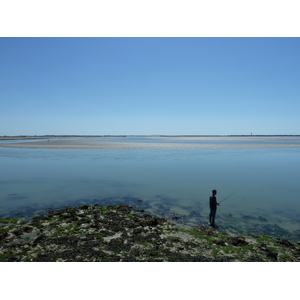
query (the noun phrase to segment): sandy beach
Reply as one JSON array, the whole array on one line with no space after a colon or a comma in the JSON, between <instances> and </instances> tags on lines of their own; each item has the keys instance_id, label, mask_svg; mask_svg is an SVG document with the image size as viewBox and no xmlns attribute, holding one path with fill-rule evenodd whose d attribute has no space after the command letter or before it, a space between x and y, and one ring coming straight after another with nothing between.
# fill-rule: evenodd
<instances>
[{"instance_id":1,"label":"sandy beach","mask_svg":"<svg viewBox=\"0 0 300 300\"><path fill-rule=\"evenodd\" d=\"M20 140L20 138L11 138L12 142L6 138L5 142L0 142L0 147L22 148L26 148L77 149L162 149L186 149L209 148L300 148L300 137L268 137L249 137L233 137L229 136L209 137L198 136L194 137L189 136L163 137L159 137L143 137L146 141L134 141L135 137L128 137L128 142L126 137L116 137L111 140L110 138L98 140L92 137L83 137L79 138L67 137L44 138L40 137L29 138ZM4 140L2 137L0 141Z\"/></svg>"}]
</instances>

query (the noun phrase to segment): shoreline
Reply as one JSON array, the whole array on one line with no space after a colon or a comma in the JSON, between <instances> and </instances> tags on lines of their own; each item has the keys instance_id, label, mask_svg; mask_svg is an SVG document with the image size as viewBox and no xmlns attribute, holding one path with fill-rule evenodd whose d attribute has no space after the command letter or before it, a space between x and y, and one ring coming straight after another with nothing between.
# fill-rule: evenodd
<instances>
[{"instance_id":1,"label":"shoreline","mask_svg":"<svg viewBox=\"0 0 300 300\"><path fill-rule=\"evenodd\" d=\"M67 137L60 136L42 137L17 137L9 139L0 138L0 147L7 148L34 148L57 149L197 149L230 148L300 148L300 136L214 136L130 136L99 136L102 140L98 141L92 140L98 137L90 136L77 136ZM147 142L135 141L134 138L145 138Z\"/></svg>"},{"instance_id":2,"label":"shoreline","mask_svg":"<svg viewBox=\"0 0 300 300\"><path fill-rule=\"evenodd\" d=\"M66 138L177 138L186 138L190 139L197 138L250 138L263 137L261 138L270 137L295 137L300 138L300 135L29 135L9 136L4 135L0 137L0 141L3 140L35 139L39 139Z\"/></svg>"},{"instance_id":3,"label":"shoreline","mask_svg":"<svg viewBox=\"0 0 300 300\"><path fill-rule=\"evenodd\" d=\"M12 144L14 145L0 145L1 148L15 148L38 149L230 149L253 148L300 148L300 145L238 145L234 146L230 145L201 145L197 146L187 145L189 146L163 145L159 144L155 145L126 145L99 145L95 146L71 145L67 146L61 145L47 145L43 146L39 145L18 145Z\"/></svg>"}]
</instances>

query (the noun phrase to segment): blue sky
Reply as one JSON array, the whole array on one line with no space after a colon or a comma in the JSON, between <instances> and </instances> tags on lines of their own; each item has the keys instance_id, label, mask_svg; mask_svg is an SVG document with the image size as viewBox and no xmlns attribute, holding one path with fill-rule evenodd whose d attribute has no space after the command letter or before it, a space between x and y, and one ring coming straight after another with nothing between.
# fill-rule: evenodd
<instances>
[{"instance_id":1,"label":"blue sky","mask_svg":"<svg viewBox=\"0 0 300 300\"><path fill-rule=\"evenodd\" d=\"M126 134L162 134L166 135L191 134L300 134L300 38L184 38L0 38L0 135L89 134L109 135Z\"/></svg>"}]
</instances>

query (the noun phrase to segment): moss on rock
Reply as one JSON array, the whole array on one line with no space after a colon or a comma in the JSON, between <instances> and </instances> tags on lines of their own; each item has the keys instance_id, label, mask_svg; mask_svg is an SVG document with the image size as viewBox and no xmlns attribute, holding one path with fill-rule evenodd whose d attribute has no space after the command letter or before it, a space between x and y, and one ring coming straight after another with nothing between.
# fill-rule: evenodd
<instances>
[{"instance_id":1,"label":"moss on rock","mask_svg":"<svg viewBox=\"0 0 300 300\"><path fill-rule=\"evenodd\" d=\"M122 261L179 261L191 262L196 261L224 262L233 261L300 261L300 246L283 239L274 239L267 236L257 235L239 236L226 234L205 226L198 226L193 229L179 228L165 219L142 213L137 209L123 204L117 205L102 206L97 205L86 205L50 211L46 214L35 216L26 222L20 218L4 219L0 220L0 261L87 261L91 262Z\"/></svg>"}]
</instances>

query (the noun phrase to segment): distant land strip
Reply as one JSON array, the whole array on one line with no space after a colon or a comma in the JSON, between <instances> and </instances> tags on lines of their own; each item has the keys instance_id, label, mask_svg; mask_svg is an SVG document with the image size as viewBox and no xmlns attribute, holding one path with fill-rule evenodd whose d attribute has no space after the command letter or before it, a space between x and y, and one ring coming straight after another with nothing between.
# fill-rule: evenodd
<instances>
[{"instance_id":1,"label":"distant land strip","mask_svg":"<svg viewBox=\"0 0 300 300\"><path fill-rule=\"evenodd\" d=\"M30 136L15 137L3 139L0 143L0 147L27 148L62 148L86 149L90 148L105 149L186 149L209 148L296 148L300 147L300 136L282 135L263 136L261 135L242 135L220 136L189 135L165 136L167 135L151 136L124 135L116 136L88 136L76 135L66 136ZM146 141L141 141L137 138L146 138ZM91 138L100 138L103 140L94 140Z\"/></svg>"},{"instance_id":2,"label":"distant land strip","mask_svg":"<svg viewBox=\"0 0 300 300\"><path fill-rule=\"evenodd\" d=\"M205 138L208 137L254 137L252 138L259 137L296 137L300 138L300 134L298 135L22 135L14 136L6 135L0 136L0 141L3 140L14 140L37 139L60 138L106 138L104 137L112 138L116 138L120 137L124 138L129 137L133 138L135 137L139 138L144 137L156 138L161 137L173 138L182 137L194 138L201 137Z\"/></svg>"}]
</instances>

